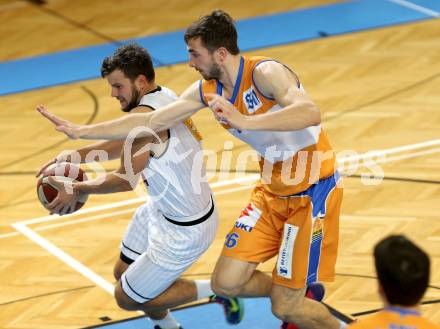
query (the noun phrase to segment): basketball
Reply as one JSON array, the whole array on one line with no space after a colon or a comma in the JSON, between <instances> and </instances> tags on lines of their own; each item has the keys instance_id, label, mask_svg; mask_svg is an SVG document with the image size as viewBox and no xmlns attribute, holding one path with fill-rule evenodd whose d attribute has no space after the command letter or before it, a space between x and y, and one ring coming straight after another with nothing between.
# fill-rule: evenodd
<instances>
[{"instance_id":1,"label":"basketball","mask_svg":"<svg viewBox=\"0 0 440 329\"><path fill-rule=\"evenodd\" d=\"M49 176L54 176L57 180L64 181L84 181L88 179L85 173L80 167L80 166L72 163L66 162L62 163L55 163L49 166L43 171L38 180L37 185L37 192L38 198L42 205L47 209L47 205L51 203L55 199L58 194L57 188L50 183L48 179ZM75 207L75 212L79 209L84 205L86 201L88 196L84 194L77 203Z\"/></svg>"}]
</instances>

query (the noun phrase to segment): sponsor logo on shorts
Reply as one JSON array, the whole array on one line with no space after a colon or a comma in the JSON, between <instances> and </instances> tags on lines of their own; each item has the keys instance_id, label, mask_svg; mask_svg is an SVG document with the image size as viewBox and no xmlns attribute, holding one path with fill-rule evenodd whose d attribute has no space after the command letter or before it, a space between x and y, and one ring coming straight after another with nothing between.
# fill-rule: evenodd
<instances>
[{"instance_id":1,"label":"sponsor logo on shorts","mask_svg":"<svg viewBox=\"0 0 440 329\"><path fill-rule=\"evenodd\" d=\"M258 209L254 204L250 203L249 203L247 207L243 209L241 214L235 224L235 227L245 231L247 232L251 232L254 227L261 216L261 210Z\"/></svg>"},{"instance_id":2,"label":"sponsor logo on shorts","mask_svg":"<svg viewBox=\"0 0 440 329\"><path fill-rule=\"evenodd\" d=\"M293 250L294 244L298 230L298 227L289 224L285 224L284 227L283 238L279 253L277 264L277 271L278 275L288 279L292 279L292 270L293 254Z\"/></svg>"},{"instance_id":3,"label":"sponsor logo on shorts","mask_svg":"<svg viewBox=\"0 0 440 329\"><path fill-rule=\"evenodd\" d=\"M312 243L316 241L320 241L322 239L323 235L323 229L322 222L323 218L321 217L317 217L319 218L316 218L313 226L312 239Z\"/></svg>"},{"instance_id":4,"label":"sponsor logo on shorts","mask_svg":"<svg viewBox=\"0 0 440 329\"><path fill-rule=\"evenodd\" d=\"M226 248L230 249L234 248L237 244L239 238L239 234L234 232L227 235L226 238L225 244Z\"/></svg>"},{"instance_id":5,"label":"sponsor logo on shorts","mask_svg":"<svg viewBox=\"0 0 440 329\"><path fill-rule=\"evenodd\" d=\"M235 227L248 232L251 232L253 228L252 226L246 225L237 221L235 225Z\"/></svg>"},{"instance_id":6,"label":"sponsor logo on shorts","mask_svg":"<svg viewBox=\"0 0 440 329\"><path fill-rule=\"evenodd\" d=\"M288 272L287 268L281 267L283 268L279 268L280 275L284 276L288 274Z\"/></svg>"}]
</instances>

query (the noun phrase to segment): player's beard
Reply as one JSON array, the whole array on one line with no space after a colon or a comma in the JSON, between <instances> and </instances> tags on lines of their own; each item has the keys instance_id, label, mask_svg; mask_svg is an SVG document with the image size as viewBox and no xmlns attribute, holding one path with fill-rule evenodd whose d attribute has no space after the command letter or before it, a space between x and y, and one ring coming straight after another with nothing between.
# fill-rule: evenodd
<instances>
[{"instance_id":1,"label":"player's beard","mask_svg":"<svg viewBox=\"0 0 440 329\"><path fill-rule=\"evenodd\" d=\"M207 73L201 73L201 74L205 80L210 80L215 79L219 80L221 76L221 70L219 65L215 63L214 62Z\"/></svg>"},{"instance_id":2,"label":"player's beard","mask_svg":"<svg viewBox=\"0 0 440 329\"><path fill-rule=\"evenodd\" d=\"M135 85L133 85L132 88L132 96L130 102L128 102L128 105L124 108L122 108L122 111L127 112L129 112L134 108L138 106L140 99L140 92L137 90Z\"/></svg>"}]
</instances>

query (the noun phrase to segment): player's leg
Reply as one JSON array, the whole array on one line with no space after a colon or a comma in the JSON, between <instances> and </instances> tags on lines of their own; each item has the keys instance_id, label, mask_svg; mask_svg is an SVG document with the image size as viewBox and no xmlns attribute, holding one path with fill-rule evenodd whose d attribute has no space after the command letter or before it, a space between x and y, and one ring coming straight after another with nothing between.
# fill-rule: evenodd
<instances>
[{"instance_id":1,"label":"player's leg","mask_svg":"<svg viewBox=\"0 0 440 329\"><path fill-rule=\"evenodd\" d=\"M233 228L227 236L222 254L218 260L213 275L212 280L213 290L218 293L229 296L254 297L268 297L270 293L272 282L271 278L266 274L256 270L258 264L267 260L277 254L282 224L276 224L272 217L278 217L271 214L269 206L276 208L280 213L286 208L287 202L286 200L277 201L260 187L256 187L252 194L250 202L242 211Z\"/></svg>"},{"instance_id":2,"label":"player's leg","mask_svg":"<svg viewBox=\"0 0 440 329\"><path fill-rule=\"evenodd\" d=\"M297 325L293 328L310 329L326 328L333 329L339 329L340 325L339 321L333 317L324 305L312 299L305 297L306 288L298 289L294 289L280 285L274 284L271 293L272 311L275 316L282 320Z\"/></svg>"},{"instance_id":3,"label":"player's leg","mask_svg":"<svg viewBox=\"0 0 440 329\"><path fill-rule=\"evenodd\" d=\"M156 264L147 253L143 253L133 264L131 264L122 276L117 285L115 291L115 297L120 307L127 310L135 310L154 311L166 309L196 300L197 296L197 290L194 282L191 280L180 279L179 277L184 270L190 266L177 269L168 269Z\"/></svg>"},{"instance_id":4,"label":"player's leg","mask_svg":"<svg viewBox=\"0 0 440 329\"><path fill-rule=\"evenodd\" d=\"M168 308L159 307L158 309L143 310L146 315L151 319L157 328L171 328L175 327L178 328L178 324L168 309ZM118 282L121 278L123 273L128 269L129 265L133 262L125 257L121 253L121 258L117 260L117 261L114 267L114 276ZM127 309L133 302L128 296L124 294L122 290L119 281L115 289L115 297L118 303ZM179 279L173 285L173 286L166 290L163 294L167 292L187 290ZM130 309L136 309L134 310L142 309L135 302ZM182 280L183 281L189 281L187 280Z\"/></svg>"},{"instance_id":5,"label":"player's leg","mask_svg":"<svg viewBox=\"0 0 440 329\"><path fill-rule=\"evenodd\" d=\"M259 263L247 262L221 255L217 262L212 278L212 285L215 293L221 295L235 297L235 296L246 297L268 297L270 293L272 284L272 280L270 276L256 269Z\"/></svg>"},{"instance_id":6,"label":"player's leg","mask_svg":"<svg viewBox=\"0 0 440 329\"><path fill-rule=\"evenodd\" d=\"M315 184L309 190L289 198L289 217L283 228L283 234L277 263L273 273L274 286L271 292L272 308L274 314L283 321L295 324L287 328L315 329L320 328L340 329L341 325L340 321L332 316L324 305L310 298L305 297L306 286L318 281L333 281L338 243L338 236L339 214L342 197L342 189L336 187L335 179L331 177Z\"/></svg>"},{"instance_id":7,"label":"player's leg","mask_svg":"<svg viewBox=\"0 0 440 329\"><path fill-rule=\"evenodd\" d=\"M115 289L115 297L118 304L126 309L133 309L142 310L138 307L130 306L133 302L129 297L121 293L118 287L122 276L133 262L148 249L149 244L148 235L148 229L150 226L150 221L156 212L152 204L145 204L137 209L127 229L123 239L120 245L120 256L114 267L114 277L118 282ZM179 328L178 322L174 318L168 309L158 309L149 311L146 315L152 320L156 327L161 328Z\"/></svg>"},{"instance_id":8,"label":"player's leg","mask_svg":"<svg viewBox=\"0 0 440 329\"><path fill-rule=\"evenodd\" d=\"M210 297L210 302L216 302L223 306L227 322L231 324L235 324L240 322L243 316L243 306L241 301L237 298L227 298L220 296L215 296L210 287L210 280L188 280L180 278L176 279L172 284L156 297L149 300L143 299L137 291L144 290L148 283L144 284L139 284L128 279L123 274L122 281L118 282L115 291L115 297L119 306L124 309L129 310L142 310L152 319L155 324L159 325L164 316L169 316L168 309L187 303ZM152 281L156 290L162 290L161 286L167 286L166 281L174 281L173 277L166 279L170 272L163 272L154 265L150 263L149 267L144 265L144 269L148 268L149 272L152 277L158 277L153 281L143 277L147 281ZM130 267L127 276L129 277L132 267ZM160 282L157 280L160 276ZM143 287L138 290L138 287Z\"/></svg>"},{"instance_id":9,"label":"player's leg","mask_svg":"<svg viewBox=\"0 0 440 329\"><path fill-rule=\"evenodd\" d=\"M153 319L163 329L164 324L160 316L169 316L167 309L189 302L209 297L213 294L210 285L210 280L186 280L179 277L190 265L196 261L209 246L215 237L218 220L218 214L214 211L208 219L194 226L180 226L167 222L163 217L154 219L157 214L150 214L149 231L148 247L146 252L139 256L123 275L115 290L115 296L120 307L129 310L142 310ZM227 320L231 323L237 323L242 319L238 314L242 312L241 308L231 311L232 302L226 305L222 303L227 313ZM220 300L216 298L214 302Z\"/></svg>"}]
</instances>

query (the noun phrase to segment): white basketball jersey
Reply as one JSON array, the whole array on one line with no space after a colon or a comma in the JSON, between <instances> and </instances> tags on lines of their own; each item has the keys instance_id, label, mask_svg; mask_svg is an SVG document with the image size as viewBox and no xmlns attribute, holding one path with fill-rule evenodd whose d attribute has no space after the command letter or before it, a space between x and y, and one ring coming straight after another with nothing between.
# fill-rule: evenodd
<instances>
[{"instance_id":1,"label":"white basketball jersey","mask_svg":"<svg viewBox=\"0 0 440 329\"><path fill-rule=\"evenodd\" d=\"M201 144L193 135L184 123L178 123L169 129L169 138L165 151L158 157L151 156L149 161L143 172L144 179L148 189L151 200L163 215L176 221L188 222L197 219L206 214L206 209L212 206L211 191L208 183L203 178L207 177L203 161ZM154 109L158 109L173 102L177 99L176 94L167 88L161 87L157 91L145 95L141 100L139 105L145 105Z\"/></svg>"}]
</instances>

